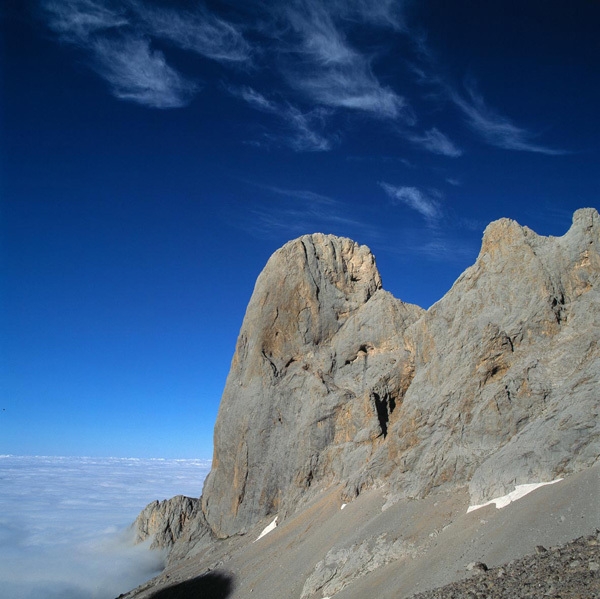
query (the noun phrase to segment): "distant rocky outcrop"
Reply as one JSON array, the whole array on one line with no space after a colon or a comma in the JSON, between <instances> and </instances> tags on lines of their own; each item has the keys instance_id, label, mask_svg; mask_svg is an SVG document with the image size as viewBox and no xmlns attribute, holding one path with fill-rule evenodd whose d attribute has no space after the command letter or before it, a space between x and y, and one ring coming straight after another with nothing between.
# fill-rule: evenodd
<instances>
[{"instance_id":1,"label":"distant rocky outcrop","mask_svg":"<svg viewBox=\"0 0 600 599\"><path fill-rule=\"evenodd\" d=\"M349 240L321 234L306 235L285 245L272 256L258 279L243 322L215 426L213 464L199 504L185 511L181 500L155 506L141 521L147 530L176 540L172 556L183 557L192 549L245 532L267 516L291 514L322 489L339 484L348 500L370 487L384 484L395 498L422 498L435 491L468 486L473 504L508 493L517 484L552 480L593 465L600 455L600 217L594 208L576 211L571 229L562 237L543 237L505 218L486 228L480 254L444 297L427 311L398 300L385 291L371 251ZM317 572L307 595L320 584ZM397 548L381 553L391 560ZM360 567L375 567L368 559Z\"/></svg>"},{"instance_id":2,"label":"distant rocky outcrop","mask_svg":"<svg viewBox=\"0 0 600 599\"><path fill-rule=\"evenodd\" d=\"M136 543L143 542L152 537L151 548L169 548L181 537L183 532L200 507L199 499L180 495L164 501L154 501L146 506L138 516L133 525Z\"/></svg>"}]
</instances>

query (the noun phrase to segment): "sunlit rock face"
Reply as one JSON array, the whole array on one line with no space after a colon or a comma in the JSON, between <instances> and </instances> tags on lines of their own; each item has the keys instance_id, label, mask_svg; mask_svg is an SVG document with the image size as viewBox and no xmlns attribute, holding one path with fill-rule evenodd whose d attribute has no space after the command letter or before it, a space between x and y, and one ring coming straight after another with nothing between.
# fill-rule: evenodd
<instances>
[{"instance_id":1,"label":"sunlit rock face","mask_svg":"<svg viewBox=\"0 0 600 599\"><path fill-rule=\"evenodd\" d=\"M161 501L157 500L147 505L138 516L133 525L136 543L143 542L152 537L151 548L170 548L181 535L198 510L200 503L198 499L179 495L170 499Z\"/></svg>"},{"instance_id":2,"label":"sunlit rock face","mask_svg":"<svg viewBox=\"0 0 600 599\"><path fill-rule=\"evenodd\" d=\"M450 291L403 334L404 344L412 357L414 374L400 407L393 415L386 442L377 448L369 466L352 477L349 493L376 478L388 480L401 494L419 497L438 487L469 484L474 504L509 492L517 484L551 480L593 464L600 455L598 405L600 386L600 298L599 215L594 209L576 211L571 229L562 237L542 237L506 218L491 224L485 231L481 251L475 264L460 276Z\"/></svg>"},{"instance_id":3,"label":"sunlit rock face","mask_svg":"<svg viewBox=\"0 0 600 599\"><path fill-rule=\"evenodd\" d=\"M259 277L241 329L216 424L214 462L203 491L203 508L207 521L216 534L223 537L244 530L264 516L292 509L316 485L341 480L363 467L387 433L388 414L395 409L387 387L401 388L402 363L407 358L402 341L403 332L424 313L420 308L400 302L381 289L381 279L370 250L347 239L317 234L291 241L273 255Z\"/></svg>"},{"instance_id":4,"label":"sunlit rock face","mask_svg":"<svg viewBox=\"0 0 600 599\"><path fill-rule=\"evenodd\" d=\"M506 218L491 224L485 231L481 251L474 265L464 272L444 297L427 311L396 299L384 290L370 249L346 239L318 234L298 238L274 253L259 277L242 325L215 428L213 465L204 487L201 504L175 544L174 555L184 556L190 547L246 531L266 516L278 515L283 519L323 488L338 483L347 499L367 488L381 484L398 497L423 497L435 490L468 486L474 505L510 492L516 484L549 481L595 464L600 454L599 394L600 388L600 217L595 209L576 211L571 229L561 237L542 237Z\"/></svg>"}]
</instances>

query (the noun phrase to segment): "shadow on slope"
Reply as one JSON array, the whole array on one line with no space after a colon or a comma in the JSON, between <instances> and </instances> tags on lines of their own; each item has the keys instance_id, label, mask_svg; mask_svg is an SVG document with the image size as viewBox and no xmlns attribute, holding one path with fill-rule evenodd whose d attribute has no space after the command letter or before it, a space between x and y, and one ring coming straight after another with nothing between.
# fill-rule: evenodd
<instances>
[{"instance_id":1,"label":"shadow on slope","mask_svg":"<svg viewBox=\"0 0 600 599\"><path fill-rule=\"evenodd\" d=\"M199 577L179 583L163 589L151 595L151 599L192 599L198 597L205 599L225 599L230 596L233 589L233 578L222 573L216 572L211 572Z\"/></svg>"}]
</instances>

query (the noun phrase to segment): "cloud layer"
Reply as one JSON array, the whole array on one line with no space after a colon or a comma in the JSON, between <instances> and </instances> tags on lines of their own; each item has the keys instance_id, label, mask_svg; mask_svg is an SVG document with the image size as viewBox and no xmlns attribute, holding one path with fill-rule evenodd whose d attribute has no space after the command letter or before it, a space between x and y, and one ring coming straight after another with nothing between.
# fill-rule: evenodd
<instances>
[{"instance_id":1,"label":"cloud layer","mask_svg":"<svg viewBox=\"0 0 600 599\"><path fill-rule=\"evenodd\" d=\"M132 546L127 529L142 508L153 499L164 499L180 493L199 497L203 481L210 467L208 460L156 460L18 457L0 455L0 477L2 481L3 512L0 516L0 588L10 599L31 599L38 596L47 599L111 599L146 580L162 569L164 556L159 552L149 552L146 546Z\"/></svg>"},{"instance_id":2,"label":"cloud layer","mask_svg":"<svg viewBox=\"0 0 600 599\"><path fill-rule=\"evenodd\" d=\"M193 82L185 78L167 64L162 52L152 49L147 40L131 36L123 36L116 40L101 38L91 43L95 68L110 85L114 95L118 98L133 101L152 108L176 108L187 105L199 87Z\"/></svg>"},{"instance_id":3,"label":"cloud layer","mask_svg":"<svg viewBox=\"0 0 600 599\"><path fill-rule=\"evenodd\" d=\"M41 0L47 24L63 41L77 46L90 55L92 65L107 81L116 97L156 108L172 108L187 105L199 88L198 82L176 70L155 47L155 42L163 42L226 65L251 64L255 55L263 53L263 68L268 67L269 56L286 56L288 60L280 61L277 67L290 86L318 105L362 111L378 117L412 119L406 100L390 88L381 84L371 68L371 57L359 51L348 42L344 26L365 24L399 30L401 18L399 4L391 0L380 3L367 0L323 3L312 0L300 0L281 6L264 5L262 13L253 15L243 27L219 17L200 4L192 11L175 9L167 5L160 6L139 0L123 0L117 3L106 0ZM246 29L254 33L256 48L245 37Z\"/></svg>"}]
</instances>

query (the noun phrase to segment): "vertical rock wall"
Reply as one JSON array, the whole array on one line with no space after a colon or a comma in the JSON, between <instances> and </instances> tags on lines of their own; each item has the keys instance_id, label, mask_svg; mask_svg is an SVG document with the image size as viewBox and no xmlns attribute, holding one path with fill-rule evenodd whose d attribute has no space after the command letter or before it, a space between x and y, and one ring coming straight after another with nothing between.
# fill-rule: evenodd
<instances>
[{"instance_id":1,"label":"vertical rock wall","mask_svg":"<svg viewBox=\"0 0 600 599\"><path fill-rule=\"evenodd\" d=\"M347 239L315 234L290 242L273 255L258 279L244 319L215 427L214 463L203 492L203 508L208 522L216 534L226 536L245 529L267 514L280 512L297 503L315 483L340 478L348 471L365 464L372 450L373 441L387 432L387 412L391 410L385 390L369 391L370 387L380 382L381 360L387 364L394 360L404 329L418 318L422 311L417 307L405 305L381 290L381 280L370 250Z\"/></svg>"},{"instance_id":2,"label":"vertical rock wall","mask_svg":"<svg viewBox=\"0 0 600 599\"><path fill-rule=\"evenodd\" d=\"M449 292L427 311L399 301L383 290L372 252L350 240L319 234L304 236L287 244L273 255L259 277L241 329L215 426L213 463L198 509L165 514L167 537L182 516L186 520L172 555L182 558L191 547L246 531L267 515L285 516L322 487L341 482L349 498L370 485L383 483L397 496L423 497L435 489L469 485L473 504L510 492L515 484L548 481L595 464L600 454L600 217L595 209L576 211L571 229L561 237L543 237L505 218L487 227L476 263L462 274ZM152 523L159 504L147 514Z\"/></svg>"}]
</instances>

